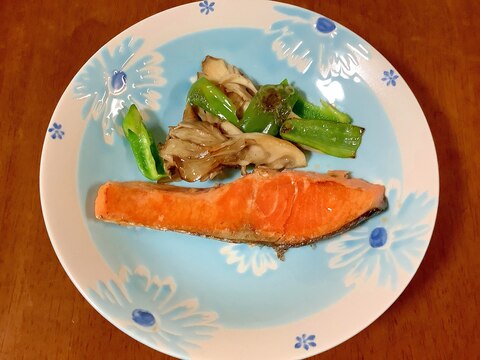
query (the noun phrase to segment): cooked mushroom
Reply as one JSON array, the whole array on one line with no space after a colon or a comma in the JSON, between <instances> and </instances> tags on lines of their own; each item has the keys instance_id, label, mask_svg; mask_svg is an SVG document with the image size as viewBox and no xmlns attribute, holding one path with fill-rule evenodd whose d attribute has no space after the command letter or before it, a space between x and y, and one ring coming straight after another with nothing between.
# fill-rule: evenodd
<instances>
[{"instance_id":1,"label":"cooked mushroom","mask_svg":"<svg viewBox=\"0 0 480 360\"><path fill-rule=\"evenodd\" d=\"M193 107L194 111L195 111L198 118L205 122L213 124L219 123L218 124L225 122L216 116L211 113L204 110L198 107Z\"/></svg>"},{"instance_id":2,"label":"cooked mushroom","mask_svg":"<svg viewBox=\"0 0 480 360\"><path fill-rule=\"evenodd\" d=\"M247 77L236 67L228 63L221 59L210 56L207 56L202 63L202 72L197 75L200 76L205 76L206 78L220 87L232 101L235 105L237 109L237 116L241 118L251 99L257 90L252 81Z\"/></svg>"},{"instance_id":3,"label":"cooked mushroom","mask_svg":"<svg viewBox=\"0 0 480 360\"><path fill-rule=\"evenodd\" d=\"M187 103L183 113L183 117L182 120L184 123L188 123L195 122L199 120L200 120L193 106L188 103Z\"/></svg>"},{"instance_id":4,"label":"cooked mushroom","mask_svg":"<svg viewBox=\"0 0 480 360\"><path fill-rule=\"evenodd\" d=\"M164 161L165 168L173 178L179 177L187 181L206 180L211 179L218 175L225 166L240 166L244 174L246 171L246 167L250 164L275 169L293 168L306 166L306 159L304 153L294 145L286 141L269 135L256 133L243 133L232 125L228 126L226 121L218 125L200 121L186 123L184 122L170 129L167 141L160 149L160 153Z\"/></svg>"},{"instance_id":5,"label":"cooked mushroom","mask_svg":"<svg viewBox=\"0 0 480 360\"><path fill-rule=\"evenodd\" d=\"M213 82L219 85L227 87L228 84L236 84L241 85L247 89L251 90L251 94L255 94L257 90L255 86L250 79L249 79L236 67L232 65L227 63L222 59L216 58L211 56L207 56L202 63L202 74L208 79Z\"/></svg>"},{"instance_id":6,"label":"cooked mushroom","mask_svg":"<svg viewBox=\"0 0 480 360\"><path fill-rule=\"evenodd\" d=\"M233 135L233 138L242 138L249 142L249 144L242 152L243 166L250 164L252 164L278 170L288 168L306 167L306 158L304 153L298 148L290 142L277 138L267 134L259 133L243 133L238 135Z\"/></svg>"},{"instance_id":7,"label":"cooked mushroom","mask_svg":"<svg viewBox=\"0 0 480 360\"><path fill-rule=\"evenodd\" d=\"M160 154L164 161L164 166L173 180L178 177L191 182L199 180L203 181L214 178L222 171L223 167L226 163L234 163L242 149L246 146L245 139L230 139L220 131L218 124L213 124L201 121L189 123L183 122L176 126L170 128L167 141L160 149Z\"/></svg>"}]
</instances>

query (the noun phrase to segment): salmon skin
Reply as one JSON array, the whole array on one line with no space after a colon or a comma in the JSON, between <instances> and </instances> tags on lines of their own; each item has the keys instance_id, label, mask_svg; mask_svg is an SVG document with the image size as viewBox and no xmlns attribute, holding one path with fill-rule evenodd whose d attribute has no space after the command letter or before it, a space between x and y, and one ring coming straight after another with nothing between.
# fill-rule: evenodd
<instances>
[{"instance_id":1,"label":"salmon skin","mask_svg":"<svg viewBox=\"0 0 480 360\"><path fill-rule=\"evenodd\" d=\"M185 188L171 185L140 182L107 182L99 188L95 204L95 214L98 219L123 225L143 226L155 229L185 232L233 242L251 243L272 246L281 254L288 248L306 245L348 230L365 220L387 208L384 186L369 183L363 180L350 178L347 172L337 171L324 174L300 171L285 171L258 170L227 184L205 189Z\"/></svg>"}]
</instances>

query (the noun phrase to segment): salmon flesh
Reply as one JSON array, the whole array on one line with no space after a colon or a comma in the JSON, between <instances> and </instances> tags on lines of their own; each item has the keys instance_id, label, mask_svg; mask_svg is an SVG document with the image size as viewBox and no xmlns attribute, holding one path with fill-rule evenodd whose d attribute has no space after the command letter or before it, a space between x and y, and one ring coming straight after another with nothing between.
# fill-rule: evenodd
<instances>
[{"instance_id":1,"label":"salmon flesh","mask_svg":"<svg viewBox=\"0 0 480 360\"><path fill-rule=\"evenodd\" d=\"M185 232L233 242L253 243L271 246L278 250L307 245L350 229L363 221L387 208L384 186L370 183L363 180L350 178L347 172L330 172L326 174L298 171L288 171L278 172L266 170L257 170L230 183L205 189L185 188L171 185L140 182L108 182L100 187L95 204L95 214L98 219L123 225L143 226L155 229Z\"/></svg>"}]
</instances>

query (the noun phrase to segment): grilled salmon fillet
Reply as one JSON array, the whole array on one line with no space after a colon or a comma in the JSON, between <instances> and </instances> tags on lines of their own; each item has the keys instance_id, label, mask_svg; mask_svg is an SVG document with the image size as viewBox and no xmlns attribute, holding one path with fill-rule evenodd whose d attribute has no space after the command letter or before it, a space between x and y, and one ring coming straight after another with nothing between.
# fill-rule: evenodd
<instances>
[{"instance_id":1,"label":"grilled salmon fillet","mask_svg":"<svg viewBox=\"0 0 480 360\"><path fill-rule=\"evenodd\" d=\"M186 232L230 241L263 244L279 249L306 245L347 230L373 215L386 209L387 205L384 186L369 183L363 180L350 178L347 172L331 172L324 174L300 171L288 171L278 172L266 170L257 170L230 183L206 189L185 188L171 185L140 182L107 182L99 188L95 204L95 214L98 219L123 225L143 226L156 229Z\"/></svg>"}]
</instances>

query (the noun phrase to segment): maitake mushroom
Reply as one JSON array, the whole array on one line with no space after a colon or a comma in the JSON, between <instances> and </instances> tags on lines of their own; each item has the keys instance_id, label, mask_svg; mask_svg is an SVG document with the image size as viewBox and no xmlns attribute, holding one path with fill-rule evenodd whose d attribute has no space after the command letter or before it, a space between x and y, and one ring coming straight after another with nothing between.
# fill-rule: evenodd
<instances>
[{"instance_id":1,"label":"maitake mushroom","mask_svg":"<svg viewBox=\"0 0 480 360\"><path fill-rule=\"evenodd\" d=\"M232 100L237 109L237 117L241 118L245 110L248 106L253 96L257 91L256 87L251 80L247 77L236 67L227 63L222 59L216 58L211 56L207 56L202 63L202 71L198 73L198 77L203 76L216 85Z\"/></svg>"},{"instance_id":2,"label":"maitake mushroom","mask_svg":"<svg viewBox=\"0 0 480 360\"><path fill-rule=\"evenodd\" d=\"M199 180L203 181L214 178L226 167L241 167L242 173L246 174L246 167L251 164L278 170L286 168L306 167L306 159L304 153L294 145L289 142L266 134L256 133L243 133L233 125L227 122L213 124L201 121L194 122L182 122L178 125L170 129L167 141L160 149L160 153L164 161L164 167L169 173L172 179L180 178L191 182Z\"/></svg>"}]
</instances>

